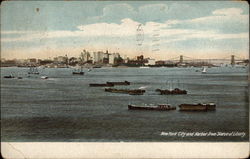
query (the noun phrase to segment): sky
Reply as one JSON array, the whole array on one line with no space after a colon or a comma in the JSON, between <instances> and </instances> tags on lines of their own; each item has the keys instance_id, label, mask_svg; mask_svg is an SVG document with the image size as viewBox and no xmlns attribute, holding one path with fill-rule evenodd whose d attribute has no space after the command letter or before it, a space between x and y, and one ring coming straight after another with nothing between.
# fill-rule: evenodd
<instances>
[{"instance_id":1,"label":"sky","mask_svg":"<svg viewBox=\"0 0 250 159\"><path fill-rule=\"evenodd\" d=\"M249 7L247 2L233 1L125 1L19 1L3 1L1 7L1 58L12 59L17 58L21 59L28 58L48 58L62 55L75 56L79 56L81 51L85 49L91 52L96 51L104 51L115 52L132 57L140 55L157 59L168 59L177 57L181 55L193 58L229 58L232 54L241 57L248 58L249 50Z\"/></svg>"}]
</instances>

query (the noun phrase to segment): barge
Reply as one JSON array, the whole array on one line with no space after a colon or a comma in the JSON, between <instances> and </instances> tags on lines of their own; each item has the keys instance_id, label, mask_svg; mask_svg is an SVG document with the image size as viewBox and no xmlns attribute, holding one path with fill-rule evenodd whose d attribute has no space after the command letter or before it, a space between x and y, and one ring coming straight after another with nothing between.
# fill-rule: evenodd
<instances>
[{"instance_id":1,"label":"barge","mask_svg":"<svg viewBox=\"0 0 250 159\"><path fill-rule=\"evenodd\" d=\"M103 83L104 84L92 83L94 84L89 84L90 87L113 87L114 85L115 84L111 84Z\"/></svg>"},{"instance_id":2,"label":"barge","mask_svg":"<svg viewBox=\"0 0 250 159\"><path fill-rule=\"evenodd\" d=\"M122 82L107 82L107 84L121 85L130 85L130 82L126 81Z\"/></svg>"},{"instance_id":3,"label":"barge","mask_svg":"<svg viewBox=\"0 0 250 159\"><path fill-rule=\"evenodd\" d=\"M135 105L128 105L128 109L131 110L152 110L163 111L176 110L176 107L172 106L169 104L160 104L158 105L146 105L142 106L138 105L139 106Z\"/></svg>"},{"instance_id":4,"label":"barge","mask_svg":"<svg viewBox=\"0 0 250 159\"><path fill-rule=\"evenodd\" d=\"M106 88L105 90L106 92L117 93L123 93L131 95L142 95L147 91L140 89L129 90L127 89L120 89L110 88Z\"/></svg>"},{"instance_id":5,"label":"barge","mask_svg":"<svg viewBox=\"0 0 250 159\"><path fill-rule=\"evenodd\" d=\"M176 95L187 94L187 91L186 90L182 90L178 88L173 89L175 90L170 90L166 89L166 90L157 89L154 91L159 92L160 92L160 95Z\"/></svg>"},{"instance_id":6,"label":"barge","mask_svg":"<svg viewBox=\"0 0 250 159\"><path fill-rule=\"evenodd\" d=\"M179 105L180 111L206 111L215 110L216 108L216 107L215 103L199 103L197 104L183 104Z\"/></svg>"}]
</instances>

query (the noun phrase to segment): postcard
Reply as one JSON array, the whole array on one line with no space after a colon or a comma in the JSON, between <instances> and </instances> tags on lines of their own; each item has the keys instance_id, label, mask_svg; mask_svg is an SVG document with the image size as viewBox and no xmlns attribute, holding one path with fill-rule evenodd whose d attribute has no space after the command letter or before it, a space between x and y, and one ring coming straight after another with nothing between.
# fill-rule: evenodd
<instances>
[{"instance_id":1,"label":"postcard","mask_svg":"<svg viewBox=\"0 0 250 159\"><path fill-rule=\"evenodd\" d=\"M3 1L1 5L1 150L3 158L216 158L247 158L249 154L249 23L249 4L244 1Z\"/></svg>"}]
</instances>

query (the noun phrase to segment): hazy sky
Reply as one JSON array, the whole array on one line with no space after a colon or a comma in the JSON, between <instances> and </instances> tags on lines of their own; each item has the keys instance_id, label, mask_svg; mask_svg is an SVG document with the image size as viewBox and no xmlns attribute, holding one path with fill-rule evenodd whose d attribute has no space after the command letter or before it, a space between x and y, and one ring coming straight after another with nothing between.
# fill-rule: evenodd
<instances>
[{"instance_id":1,"label":"hazy sky","mask_svg":"<svg viewBox=\"0 0 250 159\"><path fill-rule=\"evenodd\" d=\"M15 58L45 58L68 54L68 56L78 56L83 48L90 51L107 50L111 52L118 52L132 57L141 54L158 59L165 59L182 55L195 58L224 58L233 54L242 57L248 57L249 43L249 10L247 2L237 2L193 1L189 2L167 1L141 1L137 2L129 1L50 1L31 2L25 1L20 2L16 1L4 1L1 6L1 57L10 59ZM142 31L137 31L137 27L141 24ZM143 34L143 38L138 37Z\"/></svg>"}]
</instances>

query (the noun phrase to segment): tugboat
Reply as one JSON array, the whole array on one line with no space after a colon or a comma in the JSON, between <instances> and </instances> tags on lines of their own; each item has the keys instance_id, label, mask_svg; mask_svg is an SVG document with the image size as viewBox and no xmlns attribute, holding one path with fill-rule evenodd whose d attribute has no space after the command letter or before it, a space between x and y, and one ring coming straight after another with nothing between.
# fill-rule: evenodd
<instances>
[{"instance_id":1,"label":"tugboat","mask_svg":"<svg viewBox=\"0 0 250 159\"><path fill-rule=\"evenodd\" d=\"M28 74L39 74L37 67L34 66L30 66L30 68L28 72Z\"/></svg>"},{"instance_id":2,"label":"tugboat","mask_svg":"<svg viewBox=\"0 0 250 159\"><path fill-rule=\"evenodd\" d=\"M7 75L5 76L3 77L5 78L16 78L12 75Z\"/></svg>"},{"instance_id":3,"label":"tugboat","mask_svg":"<svg viewBox=\"0 0 250 159\"><path fill-rule=\"evenodd\" d=\"M170 90L166 89L166 90L157 89L154 91L159 92L160 92L160 95L176 95L187 94L187 91L186 90L182 90L178 88L173 89L175 90Z\"/></svg>"},{"instance_id":4,"label":"tugboat","mask_svg":"<svg viewBox=\"0 0 250 159\"><path fill-rule=\"evenodd\" d=\"M122 82L107 82L107 84L121 85L130 85L130 82L126 81Z\"/></svg>"},{"instance_id":5,"label":"tugboat","mask_svg":"<svg viewBox=\"0 0 250 159\"><path fill-rule=\"evenodd\" d=\"M176 107L172 106L169 104L159 104L157 105L147 105L141 106L137 105L139 106L133 105L128 105L128 109L131 110L152 110L163 111L176 110Z\"/></svg>"},{"instance_id":6,"label":"tugboat","mask_svg":"<svg viewBox=\"0 0 250 159\"><path fill-rule=\"evenodd\" d=\"M215 103L199 103L197 104L183 104L179 105L180 111L206 111L215 110L216 108L216 107Z\"/></svg>"},{"instance_id":7,"label":"tugboat","mask_svg":"<svg viewBox=\"0 0 250 159\"><path fill-rule=\"evenodd\" d=\"M81 68L81 69L76 70L71 73L74 75L84 75L84 73L82 67Z\"/></svg>"}]
</instances>

